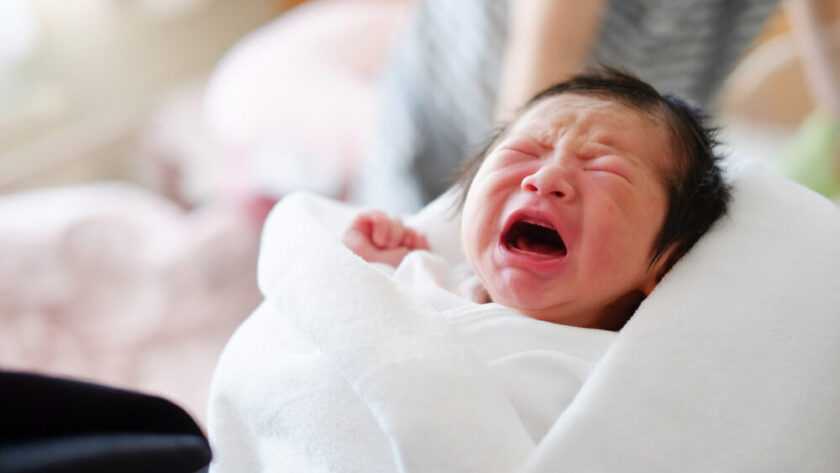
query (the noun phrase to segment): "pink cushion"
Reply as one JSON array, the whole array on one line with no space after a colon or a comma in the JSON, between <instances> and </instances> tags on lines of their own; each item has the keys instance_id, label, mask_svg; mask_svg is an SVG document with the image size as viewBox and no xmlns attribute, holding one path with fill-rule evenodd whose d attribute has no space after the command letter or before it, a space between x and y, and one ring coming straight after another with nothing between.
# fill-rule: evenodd
<instances>
[{"instance_id":1,"label":"pink cushion","mask_svg":"<svg viewBox=\"0 0 840 473\"><path fill-rule=\"evenodd\" d=\"M375 112L374 90L377 76L407 8L408 2L389 0L318 0L305 3L244 38L225 57L213 73L206 93L205 116L210 129L222 143L230 158L252 162L261 158L259 166L246 163L239 178L251 182L254 189L264 193L281 194L293 188L307 188L329 180L329 189L313 189L328 194L338 195L360 160L364 138L373 124ZM255 175L273 175L286 179L275 179L274 190L271 182L253 183ZM284 160L304 161L305 166L289 165L293 169L286 172ZM311 169L312 176L300 175L300 168Z\"/></svg>"}]
</instances>

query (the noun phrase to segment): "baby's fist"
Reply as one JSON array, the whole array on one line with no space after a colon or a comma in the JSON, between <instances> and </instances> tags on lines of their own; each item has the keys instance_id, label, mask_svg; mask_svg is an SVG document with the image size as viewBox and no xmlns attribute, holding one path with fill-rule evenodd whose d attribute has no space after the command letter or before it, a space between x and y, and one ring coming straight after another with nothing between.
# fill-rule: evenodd
<instances>
[{"instance_id":1,"label":"baby's fist","mask_svg":"<svg viewBox=\"0 0 840 473\"><path fill-rule=\"evenodd\" d=\"M421 233L404 225L399 217L392 217L379 210L363 210L354 219L344 234L343 243L356 254L367 261L383 263L396 267L410 251L421 249L429 249L425 236Z\"/></svg>"}]
</instances>

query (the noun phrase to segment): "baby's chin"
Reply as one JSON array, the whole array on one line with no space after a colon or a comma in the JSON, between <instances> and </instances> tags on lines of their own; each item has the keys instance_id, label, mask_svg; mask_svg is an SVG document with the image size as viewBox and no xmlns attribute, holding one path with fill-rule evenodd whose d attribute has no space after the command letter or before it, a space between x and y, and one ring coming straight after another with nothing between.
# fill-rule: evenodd
<instances>
[{"instance_id":1,"label":"baby's chin","mask_svg":"<svg viewBox=\"0 0 840 473\"><path fill-rule=\"evenodd\" d=\"M485 291L487 294L488 302L494 302L499 304L516 310L523 315L537 320L568 325L574 325L575 316L567 308L555 307L541 304L527 297L513 293L512 295L510 290L494 290L485 286Z\"/></svg>"},{"instance_id":2,"label":"baby's chin","mask_svg":"<svg viewBox=\"0 0 840 473\"><path fill-rule=\"evenodd\" d=\"M616 331L622 328L644 297L643 293L640 300L635 294L626 298L622 298L614 303L606 303L602 306L595 308L581 307L575 300L555 305L542 305L530 300L495 291L485 289L488 297L488 302L493 302L516 310L523 315L533 319L551 323L578 327L599 329Z\"/></svg>"}]
</instances>

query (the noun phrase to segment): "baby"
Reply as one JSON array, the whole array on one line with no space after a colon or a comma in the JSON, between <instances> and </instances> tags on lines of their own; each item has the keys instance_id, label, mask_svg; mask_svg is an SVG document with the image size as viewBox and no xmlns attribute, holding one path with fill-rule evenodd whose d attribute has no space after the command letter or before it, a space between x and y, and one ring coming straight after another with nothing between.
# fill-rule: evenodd
<instances>
[{"instance_id":1,"label":"baby","mask_svg":"<svg viewBox=\"0 0 840 473\"><path fill-rule=\"evenodd\" d=\"M267 299L231 338L214 375L210 428L214 449L214 473L256 471L515 471L498 465L501 458L517 464L548 437L617 336L618 331L668 270L726 210L729 193L712 149L715 142L695 111L675 97L663 96L639 80L612 70L573 78L538 94L462 171L460 179L460 243L467 262L457 262L445 237L453 229L440 216L445 199L418 216L417 222L436 222L435 255L423 234L376 210L353 215L343 237L344 244L364 260L394 266L377 268L391 277L385 278L332 244L332 219L346 216L329 203L303 195L282 205L268 222L260 257L261 283ZM326 252L310 257L306 244L309 238ZM289 231L288 221L301 218L300 232Z\"/></svg>"},{"instance_id":2,"label":"baby","mask_svg":"<svg viewBox=\"0 0 840 473\"><path fill-rule=\"evenodd\" d=\"M495 302L515 309L527 316L560 324L614 330L620 329L663 276L725 212L730 195L714 151L713 131L704 127L700 113L673 95L662 95L643 81L624 73L609 69L600 72L575 76L536 95L509 125L502 127L484 150L464 166L457 184L461 192L461 245L486 294L479 302ZM364 260L397 266L409 251L430 249L423 234L376 210L361 211L346 231L342 241Z\"/></svg>"}]
</instances>

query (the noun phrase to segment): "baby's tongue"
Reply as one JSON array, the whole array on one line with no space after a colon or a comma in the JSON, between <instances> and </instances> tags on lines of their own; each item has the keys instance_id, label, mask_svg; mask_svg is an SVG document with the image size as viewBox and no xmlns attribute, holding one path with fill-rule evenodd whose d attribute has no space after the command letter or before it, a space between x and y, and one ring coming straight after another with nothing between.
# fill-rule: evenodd
<instances>
[{"instance_id":1,"label":"baby's tongue","mask_svg":"<svg viewBox=\"0 0 840 473\"><path fill-rule=\"evenodd\" d=\"M524 235L520 235L516 241L516 246L520 251L537 256L548 258L558 257L563 255L563 250L555 246L544 243L532 238L527 237Z\"/></svg>"}]
</instances>

